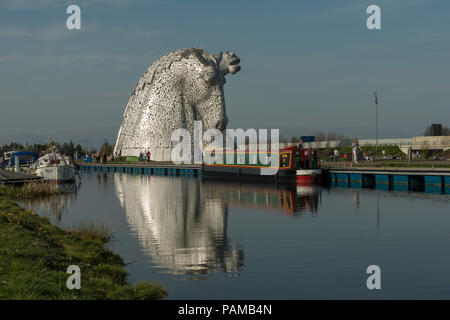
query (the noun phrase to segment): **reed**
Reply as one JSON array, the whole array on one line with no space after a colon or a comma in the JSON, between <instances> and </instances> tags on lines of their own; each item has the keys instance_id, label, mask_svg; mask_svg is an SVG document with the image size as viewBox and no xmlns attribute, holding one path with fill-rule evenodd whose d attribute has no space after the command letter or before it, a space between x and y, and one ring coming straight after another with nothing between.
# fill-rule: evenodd
<instances>
[{"instance_id":1,"label":"reed","mask_svg":"<svg viewBox=\"0 0 450 320\"><path fill-rule=\"evenodd\" d=\"M4 195L14 199L34 198L41 197L49 197L68 193L69 191L63 189L58 187L58 185L42 182L30 182L25 184L21 186L0 186L0 195Z\"/></svg>"},{"instance_id":2,"label":"reed","mask_svg":"<svg viewBox=\"0 0 450 320\"><path fill-rule=\"evenodd\" d=\"M91 220L87 221L83 221L74 223L71 230L67 230L85 238L96 239L106 242L110 241L113 235L114 231L106 221L99 223L95 223Z\"/></svg>"}]
</instances>

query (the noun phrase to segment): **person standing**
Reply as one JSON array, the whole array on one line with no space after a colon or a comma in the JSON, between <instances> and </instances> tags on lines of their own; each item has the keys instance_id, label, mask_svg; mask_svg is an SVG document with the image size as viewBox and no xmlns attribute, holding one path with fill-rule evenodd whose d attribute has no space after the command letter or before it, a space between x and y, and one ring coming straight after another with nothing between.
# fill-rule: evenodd
<instances>
[{"instance_id":1,"label":"person standing","mask_svg":"<svg viewBox=\"0 0 450 320\"><path fill-rule=\"evenodd\" d=\"M337 162L339 161L339 152L337 148L334 150L334 161Z\"/></svg>"},{"instance_id":2,"label":"person standing","mask_svg":"<svg viewBox=\"0 0 450 320\"><path fill-rule=\"evenodd\" d=\"M359 143L357 138L355 138L353 139L352 148L352 154L354 163L357 164L358 162L358 153L360 146L359 148Z\"/></svg>"}]
</instances>

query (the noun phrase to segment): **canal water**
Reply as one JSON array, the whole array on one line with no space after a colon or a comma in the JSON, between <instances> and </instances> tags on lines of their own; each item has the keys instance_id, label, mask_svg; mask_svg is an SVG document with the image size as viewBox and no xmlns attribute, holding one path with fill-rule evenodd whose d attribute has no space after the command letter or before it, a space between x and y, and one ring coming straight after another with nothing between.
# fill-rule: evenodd
<instances>
[{"instance_id":1,"label":"canal water","mask_svg":"<svg viewBox=\"0 0 450 320\"><path fill-rule=\"evenodd\" d=\"M114 238L109 247L128 263L129 281L135 283L144 280L160 282L168 292L168 299L401 299L419 298L430 299L450 298L450 195L436 195L417 192L399 192L364 189L301 187L293 185L258 184L204 180L197 178L85 172L80 184L72 186L73 193L50 200L29 202L25 204L58 225L69 228L81 222L107 223L114 231ZM381 270L381 290L367 290L366 281L369 276L366 272L369 265L378 265Z\"/></svg>"}]
</instances>

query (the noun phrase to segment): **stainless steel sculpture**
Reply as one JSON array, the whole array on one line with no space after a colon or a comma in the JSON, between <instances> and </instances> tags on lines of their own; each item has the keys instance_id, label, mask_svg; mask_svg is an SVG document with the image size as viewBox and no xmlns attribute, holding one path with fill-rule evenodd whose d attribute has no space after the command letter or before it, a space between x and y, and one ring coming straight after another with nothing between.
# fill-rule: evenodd
<instances>
[{"instance_id":1,"label":"stainless steel sculpture","mask_svg":"<svg viewBox=\"0 0 450 320\"><path fill-rule=\"evenodd\" d=\"M152 64L142 76L128 102L124 115L123 121L119 131L114 151L115 155L128 156L135 156L150 151L152 160L161 161L169 161L171 156L171 137L174 130L181 128L188 129L193 137L194 120L202 120L204 130L215 128L223 131L226 127L228 120L226 114L223 86L225 82L225 75L229 73L233 74L241 70L239 65L240 59L232 52L222 52L217 55L213 56L204 50L192 48L178 50L165 55Z\"/></svg>"}]
</instances>

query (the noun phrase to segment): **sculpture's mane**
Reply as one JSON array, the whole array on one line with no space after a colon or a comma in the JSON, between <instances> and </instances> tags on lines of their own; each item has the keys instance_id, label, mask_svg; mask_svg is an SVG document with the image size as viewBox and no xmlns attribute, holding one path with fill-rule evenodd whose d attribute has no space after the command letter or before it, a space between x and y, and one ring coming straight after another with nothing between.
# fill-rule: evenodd
<instances>
[{"instance_id":1,"label":"sculpture's mane","mask_svg":"<svg viewBox=\"0 0 450 320\"><path fill-rule=\"evenodd\" d=\"M189 59L194 56L202 65L206 67L210 67L214 63L215 65L216 61L215 58L205 50L196 48L189 48L187 49L181 49L167 54L155 61L145 72L139 81L134 92L133 92L132 96L138 92L142 90L147 86L151 86L153 82L162 71L170 69L174 62L178 62L184 59Z\"/></svg>"}]
</instances>

